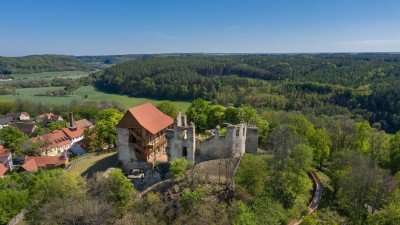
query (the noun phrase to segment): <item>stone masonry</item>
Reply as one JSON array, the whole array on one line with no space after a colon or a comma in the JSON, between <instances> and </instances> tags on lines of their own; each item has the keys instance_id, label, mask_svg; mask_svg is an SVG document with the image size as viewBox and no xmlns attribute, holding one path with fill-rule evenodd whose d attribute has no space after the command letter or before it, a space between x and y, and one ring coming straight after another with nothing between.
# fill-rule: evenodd
<instances>
[{"instance_id":1,"label":"stone masonry","mask_svg":"<svg viewBox=\"0 0 400 225\"><path fill-rule=\"evenodd\" d=\"M213 130L209 132L209 136L204 140L196 137L194 123L187 124L187 117L179 113L174 122L174 129L170 129L166 130L167 146L166 151L169 161L184 157L188 160L197 163L210 160L224 158L234 158L241 157L246 152L256 154L258 145L258 132L257 127L246 123L242 123L235 125L228 124L224 137L220 135L220 127L218 126Z\"/></svg>"}]
</instances>

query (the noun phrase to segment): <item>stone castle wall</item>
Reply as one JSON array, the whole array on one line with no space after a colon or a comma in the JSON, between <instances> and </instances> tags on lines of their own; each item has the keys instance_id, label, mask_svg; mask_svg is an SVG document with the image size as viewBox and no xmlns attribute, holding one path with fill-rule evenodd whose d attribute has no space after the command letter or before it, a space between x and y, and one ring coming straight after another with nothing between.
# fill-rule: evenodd
<instances>
[{"instance_id":1,"label":"stone castle wall","mask_svg":"<svg viewBox=\"0 0 400 225\"><path fill-rule=\"evenodd\" d=\"M196 137L194 124L192 123L188 126L186 116L182 116L180 112L174 123L174 129L168 129L166 132L168 161L170 161L184 157L189 160L197 163L210 160L224 158L236 158L242 156L246 152L252 153L256 154L258 145L258 129L254 126L249 126L245 123L241 123L237 125L228 125L225 136L220 136L220 128L218 125L213 131L211 136L204 140Z\"/></svg>"},{"instance_id":2,"label":"stone castle wall","mask_svg":"<svg viewBox=\"0 0 400 225\"><path fill-rule=\"evenodd\" d=\"M247 127L246 139L245 144L245 151L246 153L257 154L258 144L258 128L255 126L251 125Z\"/></svg>"}]
</instances>

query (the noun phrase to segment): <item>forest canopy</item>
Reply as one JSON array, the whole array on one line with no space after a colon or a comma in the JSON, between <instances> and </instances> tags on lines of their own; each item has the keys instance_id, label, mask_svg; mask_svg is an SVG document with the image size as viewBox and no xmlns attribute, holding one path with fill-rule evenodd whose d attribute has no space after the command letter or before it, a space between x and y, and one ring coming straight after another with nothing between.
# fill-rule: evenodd
<instances>
[{"instance_id":1,"label":"forest canopy","mask_svg":"<svg viewBox=\"0 0 400 225\"><path fill-rule=\"evenodd\" d=\"M278 110L297 111L319 115L341 115L365 119L387 131L393 133L400 129L400 98L400 54L294 54L292 55L230 55L156 56L125 62L111 67L92 75L95 80L96 87L109 92L139 96L168 99L192 100L200 98L226 106L232 105L237 106L248 104L259 110L270 109Z\"/></svg>"}]
</instances>

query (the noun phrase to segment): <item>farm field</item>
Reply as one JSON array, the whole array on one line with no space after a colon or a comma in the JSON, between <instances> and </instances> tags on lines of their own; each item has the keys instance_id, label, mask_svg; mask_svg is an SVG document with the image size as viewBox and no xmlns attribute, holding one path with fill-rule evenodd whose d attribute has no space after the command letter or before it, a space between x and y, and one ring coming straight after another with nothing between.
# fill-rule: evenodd
<instances>
[{"instance_id":1,"label":"farm field","mask_svg":"<svg viewBox=\"0 0 400 225\"><path fill-rule=\"evenodd\" d=\"M88 96L87 100L101 101L103 100L120 102L122 104L127 108L134 106L135 106L148 102L150 102L156 105L157 104L161 102L163 100L157 100L153 99L145 98L130 97L126 95L122 95L112 94L101 92L97 90L92 86L84 86L75 91L75 95L79 96L82 100L86 94ZM177 101L173 101L178 107L180 110L185 111L189 107L190 103L191 102Z\"/></svg>"},{"instance_id":2,"label":"farm field","mask_svg":"<svg viewBox=\"0 0 400 225\"><path fill-rule=\"evenodd\" d=\"M40 79L49 80L55 78L69 78L74 79L87 76L89 75L89 73L81 71L63 71L59 72L43 72L39 73L23 74L11 74L11 75L14 79L15 80L23 80Z\"/></svg>"},{"instance_id":3,"label":"farm field","mask_svg":"<svg viewBox=\"0 0 400 225\"><path fill-rule=\"evenodd\" d=\"M8 100L13 101L17 99L28 100L36 102L41 102L44 104L69 104L72 100L76 100L79 103L90 101L115 101L120 103L127 108L139 105L148 102L155 104L157 104L163 100L157 100L146 98L140 98L130 97L126 95L121 95L104 93L97 90L92 86L83 86L76 90L74 95L68 96L59 96L55 97L47 96L33 96L36 94L44 93L48 91L55 90L63 88L64 87L56 87L34 88L21 88L16 90L19 95L0 95L0 100ZM183 111L186 111L191 102L176 101L175 104L177 104L178 108ZM85 100L85 95L88 97Z\"/></svg>"}]
</instances>

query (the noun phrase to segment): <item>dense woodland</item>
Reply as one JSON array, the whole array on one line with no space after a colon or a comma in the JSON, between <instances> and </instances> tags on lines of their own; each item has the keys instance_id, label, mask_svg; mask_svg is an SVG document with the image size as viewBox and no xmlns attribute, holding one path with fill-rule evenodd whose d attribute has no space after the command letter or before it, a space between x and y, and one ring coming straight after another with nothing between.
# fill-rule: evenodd
<instances>
[{"instance_id":1,"label":"dense woodland","mask_svg":"<svg viewBox=\"0 0 400 225\"><path fill-rule=\"evenodd\" d=\"M313 55L265 55L211 56L188 56L154 57L122 63L93 75L96 80L95 85L102 90L134 96L142 96L159 98L191 100L201 98L223 105L235 105L250 104L258 110L270 109L292 111L300 111L320 115L350 115L368 120L371 124L379 123L382 128L392 133L400 129L399 103L400 93L400 54L315 54Z\"/></svg>"},{"instance_id":2,"label":"dense woodland","mask_svg":"<svg viewBox=\"0 0 400 225\"><path fill-rule=\"evenodd\" d=\"M33 73L45 72L64 71L92 71L92 67L84 62L81 61L71 56L55 55L32 55L34 56L16 57L0 57L0 75L3 74L3 75Z\"/></svg>"}]
</instances>

